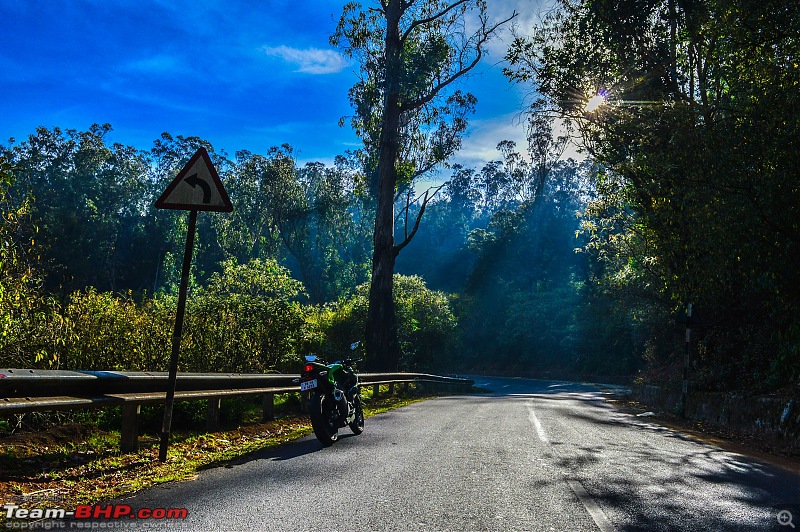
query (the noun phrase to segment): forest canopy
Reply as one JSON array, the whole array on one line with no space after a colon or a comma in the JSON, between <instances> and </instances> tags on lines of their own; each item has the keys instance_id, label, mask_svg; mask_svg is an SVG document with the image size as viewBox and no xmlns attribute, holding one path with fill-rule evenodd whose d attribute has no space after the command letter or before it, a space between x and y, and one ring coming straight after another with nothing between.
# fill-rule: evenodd
<instances>
[{"instance_id":1,"label":"forest canopy","mask_svg":"<svg viewBox=\"0 0 800 532\"><path fill-rule=\"evenodd\" d=\"M274 147L263 156L239 151L232 159L201 139L162 135L148 152L108 142L112 127L96 125L84 132L41 128L24 141L4 148L4 212L18 214L4 217L5 252L17 262L5 260L4 294L15 288L40 319L40 327L22 333L20 307L9 311L1 351L7 364L27 367L157 369L163 364L179 275L177 260L185 238L186 216L154 209L153 201L198 146L210 152L235 207L232 214L203 213L199 220L183 361L183 369L227 368L231 371L291 370L305 352L322 352L331 357L363 338L372 204L363 173L353 161L341 156L331 168L318 162L299 167L289 146ZM583 297L587 269L584 255L575 254L578 214L591 191L594 166L566 160L553 165L538 198L529 192L538 170L509 141L499 145L498 158L479 170L454 166L440 195L430 203L418 242L401 258L396 291L404 369L493 367L499 369L601 369L602 363L570 352L598 340L579 323L584 314L571 306ZM526 301L535 301L538 310L526 310L526 320L546 315L550 321L538 329L546 344L524 332L531 328L518 319ZM614 371L630 370L636 365L631 347ZM420 205L406 204L413 216ZM470 324L468 335L459 325ZM479 319L490 312L493 320Z\"/></svg>"}]
</instances>

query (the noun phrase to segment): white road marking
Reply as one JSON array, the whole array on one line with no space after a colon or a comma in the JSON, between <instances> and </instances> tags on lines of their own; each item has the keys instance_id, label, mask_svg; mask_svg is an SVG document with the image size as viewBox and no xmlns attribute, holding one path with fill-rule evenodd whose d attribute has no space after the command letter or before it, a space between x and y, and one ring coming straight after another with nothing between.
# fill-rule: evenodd
<instances>
[{"instance_id":1,"label":"white road marking","mask_svg":"<svg viewBox=\"0 0 800 532\"><path fill-rule=\"evenodd\" d=\"M533 407L529 405L529 416L530 420L533 424L539 438L543 443L549 443L549 439L547 437L541 424L534 411Z\"/></svg>"},{"instance_id":2,"label":"white road marking","mask_svg":"<svg viewBox=\"0 0 800 532\"><path fill-rule=\"evenodd\" d=\"M600 507L588 493L580 482L576 480L568 480L567 483L583 505L601 532L613 532L615 529L605 514ZM529 418L534 427L539 438L544 444L549 444L549 440L535 412L532 404L528 404Z\"/></svg>"},{"instance_id":3,"label":"white road marking","mask_svg":"<svg viewBox=\"0 0 800 532\"><path fill-rule=\"evenodd\" d=\"M575 480L567 480L569 486L576 495L596 524L601 532L613 532L615 529L602 510L599 506L584 488L582 484Z\"/></svg>"}]
</instances>

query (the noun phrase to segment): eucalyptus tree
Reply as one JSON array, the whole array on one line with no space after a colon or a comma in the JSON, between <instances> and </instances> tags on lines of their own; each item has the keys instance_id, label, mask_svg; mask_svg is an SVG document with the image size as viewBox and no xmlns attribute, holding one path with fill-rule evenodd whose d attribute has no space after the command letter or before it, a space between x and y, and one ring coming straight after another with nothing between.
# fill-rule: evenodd
<instances>
[{"instance_id":1,"label":"eucalyptus tree","mask_svg":"<svg viewBox=\"0 0 800 532\"><path fill-rule=\"evenodd\" d=\"M485 52L486 44L500 26L514 17L494 23L490 22L484 0L379 0L369 7L353 2L346 5L331 42L360 63L362 79L351 88L350 98L356 114L350 122L364 143L364 156L369 176L369 188L377 203L373 239L372 278L370 289L365 341L369 363L376 368L395 369L400 361L396 313L393 298L393 275L396 258L415 236L426 207L434 194L423 193L415 218L408 223L402 241L395 242L395 203L399 188L408 187L419 177L447 160L460 147L460 137L466 127L466 118L476 103L474 96L453 89L457 81L465 76L479 63Z\"/></svg>"},{"instance_id":2,"label":"eucalyptus tree","mask_svg":"<svg viewBox=\"0 0 800 532\"><path fill-rule=\"evenodd\" d=\"M303 198L303 190L297 180L297 167L291 146L271 147L265 156L245 151L236 152L236 161L226 180L226 186L234 207L233 212L218 220L220 243L228 258L234 258L242 265L254 259L280 258L282 251L281 227L289 214L297 209Z\"/></svg>"},{"instance_id":3,"label":"eucalyptus tree","mask_svg":"<svg viewBox=\"0 0 800 532\"><path fill-rule=\"evenodd\" d=\"M311 300L317 304L334 300L352 290L367 279L363 271L366 258L363 250L369 238L360 219L362 204L357 188L359 184L359 179L340 164L328 167L320 162L307 164L297 172L297 179L303 193L281 223L281 236L286 247L296 260L305 286Z\"/></svg>"},{"instance_id":4,"label":"eucalyptus tree","mask_svg":"<svg viewBox=\"0 0 800 532\"><path fill-rule=\"evenodd\" d=\"M147 240L142 229L147 222L144 216L148 169L145 155L134 148L106 141L112 126L94 124L86 131L39 128L25 140L3 149L5 156L13 165L14 181L13 188L19 196L31 193L35 201L31 205L31 219L41 230L38 239L43 247L41 265L48 289L61 289L64 294L75 288L92 285L107 289L142 288L141 261L147 254Z\"/></svg>"},{"instance_id":5,"label":"eucalyptus tree","mask_svg":"<svg viewBox=\"0 0 800 532\"><path fill-rule=\"evenodd\" d=\"M189 217L181 211L156 209L153 204L191 157L202 147L207 151L223 182L227 182L234 170L234 165L227 157L224 151L217 152L209 141L196 136L172 135L165 131L154 141L153 146L147 153L149 174L146 207L148 218L147 226L151 252L157 255L151 260L153 291L163 286L170 288L176 287L180 279L181 261ZM223 234L224 228L223 222L229 214L206 213L198 218L197 233L195 244L197 251L192 267L193 277L205 279L219 269L218 263L227 258Z\"/></svg>"}]
</instances>

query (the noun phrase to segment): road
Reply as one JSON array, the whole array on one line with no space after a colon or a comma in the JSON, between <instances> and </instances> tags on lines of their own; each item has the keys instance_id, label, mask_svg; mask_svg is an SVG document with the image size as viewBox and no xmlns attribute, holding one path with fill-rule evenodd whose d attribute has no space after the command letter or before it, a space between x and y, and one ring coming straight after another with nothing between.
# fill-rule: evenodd
<instances>
[{"instance_id":1,"label":"road","mask_svg":"<svg viewBox=\"0 0 800 532\"><path fill-rule=\"evenodd\" d=\"M792 525L800 523L800 475L708 445L615 409L605 401L602 392L588 385L517 379L477 378L477 385L493 390L494 394L444 397L426 401L368 419L362 436L345 435L333 447L323 448L312 436L253 456L234 464L201 472L196 480L148 489L121 502L136 508L188 508L187 521L161 522L172 529L203 530L574 530L792 530L791 526L780 526L777 519L779 508L793 511Z\"/></svg>"}]
</instances>

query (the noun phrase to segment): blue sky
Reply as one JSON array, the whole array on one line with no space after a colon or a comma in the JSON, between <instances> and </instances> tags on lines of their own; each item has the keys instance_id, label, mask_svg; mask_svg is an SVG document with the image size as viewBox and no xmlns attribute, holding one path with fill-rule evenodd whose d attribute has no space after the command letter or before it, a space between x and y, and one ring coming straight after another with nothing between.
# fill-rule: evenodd
<instances>
[{"instance_id":1,"label":"blue sky","mask_svg":"<svg viewBox=\"0 0 800 532\"><path fill-rule=\"evenodd\" d=\"M334 156L360 145L349 127L339 128L338 119L351 113L346 91L357 79L357 65L349 63L327 43L345 2L340 0L193 1L177 0L0 0L0 142L25 139L37 126L86 129L93 123L112 123L112 140L147 150L164 130L174 135L200 136L231 155L240 148L263 154L271 146L289 142L299 153L299 160L331 162ZM500 62L509 39L507 35L490 46L490 54L462 86L478 96L478 107L462 151L455 160L476 166L497 155L493 147L502 139L523 140L525 136L517 122L524 103L524 90L510 85L502 76ZM527 30L536 18L539 0L489 0L491 15L498 17L520 11L520 27Z\"/></svg>"}]
</instances>

